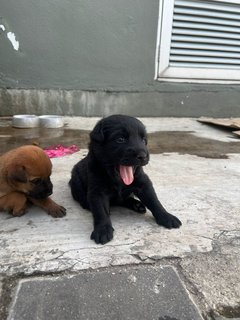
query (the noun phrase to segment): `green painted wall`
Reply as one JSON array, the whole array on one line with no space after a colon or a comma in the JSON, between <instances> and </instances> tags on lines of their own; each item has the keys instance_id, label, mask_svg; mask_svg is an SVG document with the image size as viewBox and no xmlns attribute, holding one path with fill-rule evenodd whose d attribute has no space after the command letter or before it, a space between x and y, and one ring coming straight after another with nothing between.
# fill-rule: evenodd
<instances>
[{"instance_id":1,"label":"green painted wall","mask_svg":"<svg viewBox=\"0 0 240 320\"><path fill-rule=\"evenodd\" d=\"M155 56L158 16L158 0L42 0L38 1L28 0L9 0L1 2L0 24L0 116L18 112L45 113L54 113L78 115L100 115L112 112L122 112L134 115L179 116L216 115L220 116L224 114L233 116L239 113L240 90L239 86L213 85L202 85L179 83L161 83L154 80ZM15 50L13 46L14 41L7 38L10 31L15 37ZM101 96L99 100L99 92L106 92Z\"/></svg>"},{"instance_id":2,"label":"green painted wall","mask_svg":"<svg viewBox=\"0 0 240 320\"><path fill-rule=\"evenodd\" d=\"M0 33L0 86L16 88L54 88L96 90L109 90L113 89L122 90L145 90L155 85L153 80L154 74L155 45L157 32L158 10L158 0L43 0L39 1L27 0L16 1L11 0L1 2L1 17L0 24L7 26L7 30ZM14 50L6 35L6 31L14 32L19 43L19 51Z\"/></svg>"}]
</instances>

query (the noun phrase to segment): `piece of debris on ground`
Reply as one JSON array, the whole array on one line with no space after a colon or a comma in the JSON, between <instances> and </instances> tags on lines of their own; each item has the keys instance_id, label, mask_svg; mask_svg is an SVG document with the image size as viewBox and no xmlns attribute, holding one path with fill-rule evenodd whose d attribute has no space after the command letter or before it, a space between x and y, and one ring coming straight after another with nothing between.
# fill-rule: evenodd
<instances>
[{"instance_id":1,"label":"piece of debris on ground","mask_svg":"<svg viewBox=\"0 0 240 320\"><path fill-rule=\"evenodd\" d=\"M237 135L240 136L240 118L216 118L200 117L198 120L199 122L216 125L218 126L230 128L235 129L239 129L235 131L236 130L232 131L232 132Z\"/></svg>"}]
</instances>

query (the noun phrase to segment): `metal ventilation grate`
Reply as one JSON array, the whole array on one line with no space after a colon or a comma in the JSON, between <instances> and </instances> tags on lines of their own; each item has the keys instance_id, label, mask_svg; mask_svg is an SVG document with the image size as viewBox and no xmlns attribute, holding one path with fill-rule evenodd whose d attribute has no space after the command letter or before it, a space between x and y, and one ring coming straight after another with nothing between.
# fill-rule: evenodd
<instances>
[{"instance_id":1,"label":"metal ventilation grate","mask_svg":"<svg viewBox=\"0 0 240 320\"><path fill-rule=\"evenodd\" d=\"M234 3L210 1L174 0L173 25L171 39L169 65L171 67L194 68L235 69L240 69L240 6Z\"/></svg>"}]
</instances>

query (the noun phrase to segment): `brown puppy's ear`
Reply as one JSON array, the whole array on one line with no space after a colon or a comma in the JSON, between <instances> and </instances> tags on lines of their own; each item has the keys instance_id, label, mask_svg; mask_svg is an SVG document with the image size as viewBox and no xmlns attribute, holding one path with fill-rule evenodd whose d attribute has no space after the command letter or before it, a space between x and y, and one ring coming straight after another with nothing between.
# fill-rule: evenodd
<instances>
[{"instance_id":1,"label":"brown puppy's ear","mask_svg":"<svg viewBox=\"0 0 240 320\"><path fill-rule=\"evenodd\" d=\"M91 141L99 142L100 143L104 141L104 135L102 123L102 120L100 120L96 125L92 131L91 130L90 137Z\"/></svg>"},{"instance_id":2,"label":"brown puppy's ear","mask_svg":"<svg viewBox=\"0 0 240 320\"><path fill-rule=\"evenodd\" d=\"M26 183L27 181L27 175L26 170L24 166L12 166L8 171L8 177L9 181L13 182L17 182Z\"/></svg>"}]
</instances>

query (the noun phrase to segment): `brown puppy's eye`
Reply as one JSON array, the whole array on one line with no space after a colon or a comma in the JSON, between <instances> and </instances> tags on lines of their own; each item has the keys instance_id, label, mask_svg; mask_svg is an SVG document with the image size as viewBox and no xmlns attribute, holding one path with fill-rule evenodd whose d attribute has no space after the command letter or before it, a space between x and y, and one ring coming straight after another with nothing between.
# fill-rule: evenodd
<instances>
[{"instance_id":1,"label":"brown puppy's eye","mask_svg":"<svg viewBox=\"0 0 240 320\"><path fill-rule=\"evenodd\" d=\"M39 185L41 183L41 179L40 178L36 178L30 181L30 182L35 185Z\"/></svg>"},{"instance_id":2,"label":"brown puppy's eye","mask_svg":"<svg viewBox=\"0 0 240 320\"><path fill-rule=\"evenodd\" d=\"M117 143L125 143L126 142L126 138L122 137L118 137L116 140Z\"/></svg>"}]
</instances>

